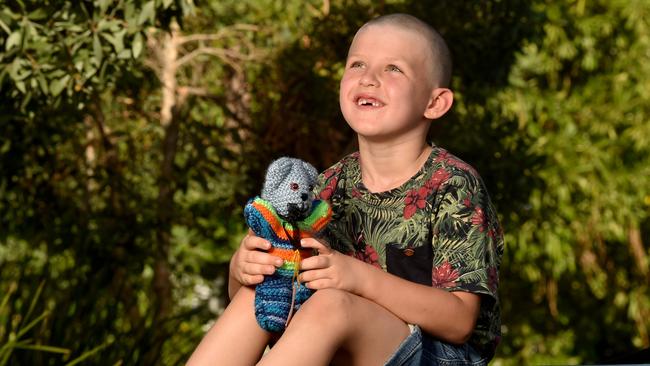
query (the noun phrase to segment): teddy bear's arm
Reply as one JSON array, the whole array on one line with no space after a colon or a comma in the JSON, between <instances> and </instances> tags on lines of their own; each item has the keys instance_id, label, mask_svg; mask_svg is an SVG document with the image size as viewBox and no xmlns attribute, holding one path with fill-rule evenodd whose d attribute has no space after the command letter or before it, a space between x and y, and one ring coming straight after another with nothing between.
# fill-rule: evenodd
<instances>
[{"instance_id":1,"label":"teddy bear's arm","mask_svg":"<svg viewBox=\"0 0 650 366\"><path fill-rule=\"evenodd\" d=\"M269 223L265 219L261 212L255 207L252 201L245 206L244 211L244 216L246 221L248 225L256 235L262 237L266 237L265 233L266 234L270 228Z\"/></svg>"}]
</instances>

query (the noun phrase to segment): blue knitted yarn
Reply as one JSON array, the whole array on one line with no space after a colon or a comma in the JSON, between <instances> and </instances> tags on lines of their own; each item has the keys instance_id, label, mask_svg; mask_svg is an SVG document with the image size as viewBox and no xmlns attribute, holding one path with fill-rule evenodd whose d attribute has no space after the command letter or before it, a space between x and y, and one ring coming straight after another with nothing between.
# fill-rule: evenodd
<instances>
[{"instance_id":1,"label":"blue knitted yarn","mask_svg":"<svg viewBox=\"0 0 650 366\"><path fill-rule=\"evenodd\" d=\"M255 313L258 324L265 330L273 332L280 332L284 330L290 310L292 294L292 279L293 273L288 275L276 272L274 275L266 276L264 282L260 284L256 287L255 307ZM301 304L308 299L312 292L303 284L297 284L297 290L294 305L294 312L297 311Z\"/></svg>"},{"instance_id":2,"label":"blue knitted yarn","mask_svg":"<svg viewBox=\"0 0 650 366\"><path fill-rule=\"evenodd\" d=\"M273 332L280 332L284 330L291 307L293 287L296 286L296 294L294 302L294 312L311 296L312 291L303 284L292 282L294 274L293 264L286 262L283 266L277 269L274 274L265 276L264 281L256 286L255 305L255 313L257 322L263 329ZM287 249L293 249L292 245L288 240L284 240L278 237L260 211L252 205L254 198L243 208L246 221L255 234L268 240L274 248Z\"/></svg>"}]
</instances>

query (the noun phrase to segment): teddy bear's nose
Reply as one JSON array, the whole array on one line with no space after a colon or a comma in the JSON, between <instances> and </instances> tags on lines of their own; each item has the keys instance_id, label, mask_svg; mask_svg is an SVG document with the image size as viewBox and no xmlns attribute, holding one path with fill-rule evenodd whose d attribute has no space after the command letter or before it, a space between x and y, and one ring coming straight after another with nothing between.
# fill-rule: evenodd
<instances>
[{"instance_id":1,"label":"teddy bear's nose","mask_svg":"<svg viewBox=\"0 0 650 366\"><path fill-rule=\"evenodd\" d=\"M307 201L308 197L308 194L304 193L302 195L301 193L301 198L303 201Z\"/></svg>"}]
</instances>

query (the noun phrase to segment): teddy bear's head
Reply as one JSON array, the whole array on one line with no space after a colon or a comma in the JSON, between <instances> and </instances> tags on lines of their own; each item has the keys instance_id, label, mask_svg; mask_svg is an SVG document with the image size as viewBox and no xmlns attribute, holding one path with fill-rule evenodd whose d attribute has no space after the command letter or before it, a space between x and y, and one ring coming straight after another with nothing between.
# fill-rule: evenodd
<instances>
[{"instance_id":1,"label":"teddy bear's head","mask_svg":"<svg viewBox=\"0 0 650 366\"><path fill-rule=\"evenodd\" d=\"M311 209L314 196L312 191L318 175L317 171L311 164L299 159L286 157L282 157L272 162L268 167L264 184L261 194L261 198L269 202L274 208L279 215L289 222L295 222L304 219L309 213Z\"/></svg>"}]
</instances>

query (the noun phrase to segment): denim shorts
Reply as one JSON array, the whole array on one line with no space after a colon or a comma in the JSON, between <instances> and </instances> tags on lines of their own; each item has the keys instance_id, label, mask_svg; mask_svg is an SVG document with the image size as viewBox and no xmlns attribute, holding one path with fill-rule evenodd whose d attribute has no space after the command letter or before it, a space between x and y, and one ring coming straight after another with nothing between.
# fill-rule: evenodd
<instances>
[{"instance_id":1,"label":"denim shorts","mask_svg":"<svg viewBox=\"0 0 650 366\"><path fill-rule=\"evenodd\" d=\"M468 344L456 346L437 340L425 334L423 334L418 326L412 326L410 335L404 340L396 351L385 364L385 366L427 366L431 365L450 366L487 366L488 360L480 355L473 347Z\"/></svg>"}]
</instances>

